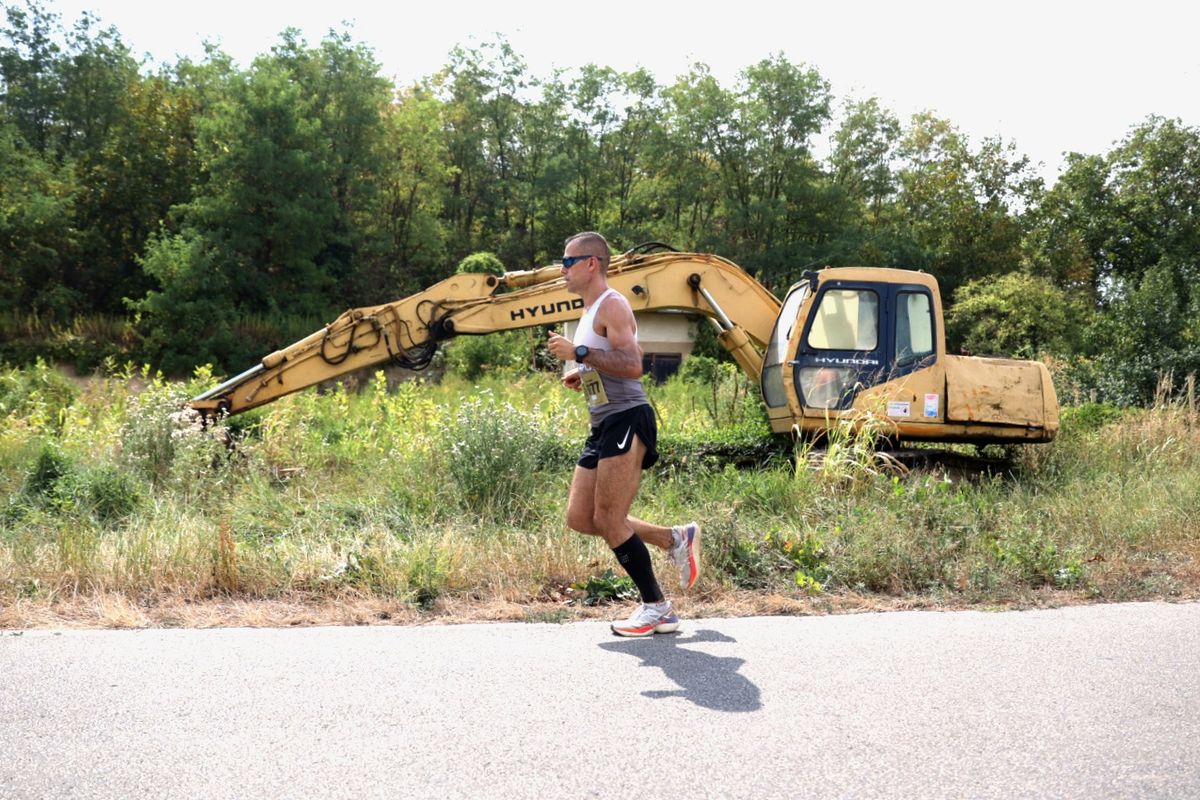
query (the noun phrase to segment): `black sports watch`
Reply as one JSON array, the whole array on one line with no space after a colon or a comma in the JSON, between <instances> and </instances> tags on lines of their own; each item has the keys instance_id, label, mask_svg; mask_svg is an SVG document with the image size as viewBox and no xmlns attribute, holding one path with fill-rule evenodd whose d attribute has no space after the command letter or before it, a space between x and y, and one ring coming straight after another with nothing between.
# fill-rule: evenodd
<instances>
[{"instance_id":1,"label":"black sports watch","mask_svg":"<svg viewBox=\"0 0 1200 800\"><path fill-rule=\"evenodd\" d=\"M590 354L590 348L585 345L580 345L575 348L575 361L578 363L583 363L584 359Z\"/></svg>"}]
</instances>

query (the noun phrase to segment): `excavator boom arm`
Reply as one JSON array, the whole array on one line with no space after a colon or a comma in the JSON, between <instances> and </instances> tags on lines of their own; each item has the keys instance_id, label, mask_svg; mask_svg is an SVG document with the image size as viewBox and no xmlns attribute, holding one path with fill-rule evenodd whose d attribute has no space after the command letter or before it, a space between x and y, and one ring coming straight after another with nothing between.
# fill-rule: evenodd
<instances>
[{"instance_id":1,"label":"excavator boom arm","mask_svg":"<svg viewBox=\"0 0 1200 800\"><path fill-rule=\"evenodd\" d=\"M583 299L568 292L557 267L548 267L503 275L459 274L394 303L348 310L323 329L264 358L261 363L193 399L188 405L202 413L240 413L316 384L359 370L389 362L417 370L429 364L439 341L458 335L483 334L576 320L583 314ZM714 254L674 253L627 254L614 258L607 273L608 284L626 296L635 312L672 309L702 314L716 321L722 332L718 338L752 379L758 380L762 363L760 351L765 347L780 308L779 300L737 265Z\"/></svg>"}]
</instances>

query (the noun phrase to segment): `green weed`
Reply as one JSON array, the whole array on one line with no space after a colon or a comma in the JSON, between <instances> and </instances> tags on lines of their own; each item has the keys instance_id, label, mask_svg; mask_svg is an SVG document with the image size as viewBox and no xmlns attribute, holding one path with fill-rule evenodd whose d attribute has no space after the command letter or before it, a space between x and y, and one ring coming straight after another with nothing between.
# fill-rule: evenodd
<instances>
[{"instance_id":1,"label":"green weed","mask_svg":"<svg viewBox=\"0 0 1200 800\"><path fill-rule=\"evenodd\" d=\"M506 520L525 520L537 513L535 500L543 468L566 466L562 459L563 450L554 431L547 425L536 406L531 410L522 410L487 393L462 404L453 418L443 424L437 434L440 452L445 454L449 476L457 487L464 509L477 511L485 516Z\"/></svg>"},{"instance_id":2,"label":"green weed","mask_svg":"<svg viewBox=\"0 0 1200 800\"><path fill-rule=\"evenodd\" d=\"M89 468L80 475L79 491L88 510L104 525L126 519L133 515L143 502L145 495L142 486L133 475L111 464L102 464Z\"/></svg>"},{"instance_id":3,"label":"green weed","mask_svg":"<svg viewBox=\"0 0 1200 800\"><path fill-rule=\"evenodd\" d=\"M573 584L572 588L584 592L583 604L588 606L623 600L630 600L638 598L638 592L631 578L626 575L619 576L610 568L600 575L590 575L584 580Z\"/></svg>"},{"instance_id":4,"label":"green weed","mask_svg":"<svg viewBox=\"0 0 1200 800\"><path fill-rule=\"evenodd\" d=\"M37 455L36 460L27 474L22 491L28 497L40 499L53 499L64 494L63 485L75 472L77 467L74 461L56 445L51 442L45 442Z\"/></svg>"},{"instance_id":5,"label":"green weed","mask_svg":"<svg viewBox=\"0 0 1200 800\"><path fill-rule=\"evenodd\" d=\"M0 418L21 419L35 429L61 430L63 412L77 398L77 391L70 381L39 358L33 366L25 369L0 369Z\"/></svg>"}]
</instances>

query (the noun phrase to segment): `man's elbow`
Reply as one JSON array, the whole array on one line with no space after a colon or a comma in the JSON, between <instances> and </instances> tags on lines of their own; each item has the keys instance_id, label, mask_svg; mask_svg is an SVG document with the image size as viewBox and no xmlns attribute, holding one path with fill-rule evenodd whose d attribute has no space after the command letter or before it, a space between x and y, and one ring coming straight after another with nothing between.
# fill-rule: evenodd
<instances>
[{"instance_id":1,"label":"man's elbow","mask_svg":"<svg viewBox=\"0 0 1200 800\"><path fill-rule=\"evenodd\" d=\"M640 358L637 363L631 363L621 377L633 379L640 379L643 374L642 364Z\"/></svg>"}]
</instances>

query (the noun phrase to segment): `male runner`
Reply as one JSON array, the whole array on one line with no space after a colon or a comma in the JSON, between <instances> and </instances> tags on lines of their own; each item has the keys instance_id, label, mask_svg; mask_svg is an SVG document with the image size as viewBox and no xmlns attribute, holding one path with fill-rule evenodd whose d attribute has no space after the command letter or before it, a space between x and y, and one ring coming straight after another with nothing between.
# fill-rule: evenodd
<instances>
[{"instance_id":1,"label":"male runner","mask_svg":"<svg viewBox=\"0 0 1200 800\"><path fill-rule=\"evenodd\" d=\"M700 526L694 522L668 529L628 516L643 471L657 462L655 416L641 384L642 358L633 311L625 297L607 286L607 271L611 255L607 241L597 232L584 232L567 239L561 268L569 291L582 296L586 308L572 341L551 331L548 344L551 353L563 361L573 360L577 366L562 377L563 385L583 392L589 407L591 430L574 473L568 502L567 525L578 532L602 536L638 588L643 603L629 619L611 624L614 633L624 636L644 636L677 631L680 621L656 581L646 541L667 551L680 570L680 588L691 588L700 571Z\"/></svg>"}]
</instances>

